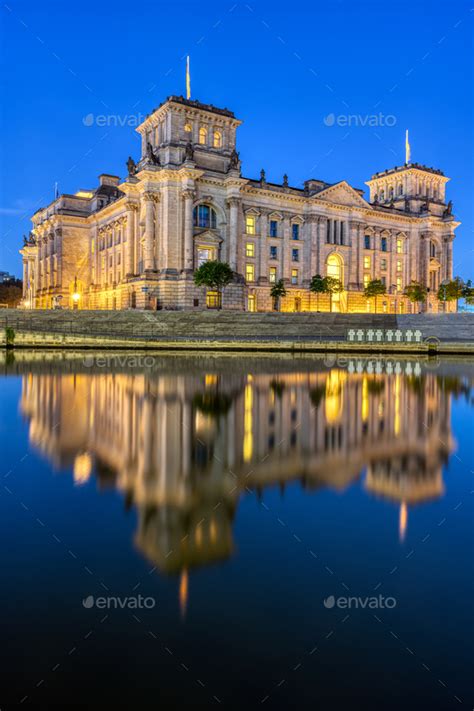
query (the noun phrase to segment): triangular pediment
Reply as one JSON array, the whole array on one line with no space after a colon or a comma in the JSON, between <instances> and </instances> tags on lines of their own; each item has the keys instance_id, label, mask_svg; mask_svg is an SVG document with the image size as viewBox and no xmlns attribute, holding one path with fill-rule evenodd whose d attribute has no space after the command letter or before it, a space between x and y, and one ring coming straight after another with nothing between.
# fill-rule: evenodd
<instances>
[{"instance_id":1,"label":"triangular pediment","mask_svg":"<svg viewBox=\"0 0 474 711\"><path fill-rule=\"evenodd\" d=\"M195 234L194 237L194 241L202 243L208 245L218 245L222 242L222 238L215 232L211 230L205 230Z\"/></svg>"},{"instance_id":2,"label":"triangular pediment","mask_svg":"<svg viewBox=\"0 0 474 711\"><path fill-rule=\"evenodd\" d=\"M320 200L339 205L358 207L362 207L366 208L371 206L360 195L357 191L356 191L344 180L317 193L314 197L315 200Z\"/></svg>"}]
</instances>

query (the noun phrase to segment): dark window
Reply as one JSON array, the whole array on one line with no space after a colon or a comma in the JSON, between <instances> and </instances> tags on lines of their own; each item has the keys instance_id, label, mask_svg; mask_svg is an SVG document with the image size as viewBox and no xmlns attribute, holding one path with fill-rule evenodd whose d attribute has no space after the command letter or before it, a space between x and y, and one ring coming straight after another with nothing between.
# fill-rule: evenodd
<instances>
[{"instance_id":1,"label":"dark window","mask_svg":"<svg viewBox=\"0 0 474 711\"><path fill-rule=\"evenodd\" d=\"M331 234L331 220L328 219L327 222L327 243L330 243L331 239L330 240Z\"/></svg>"},{"instance_id":2,"label":"dark window","mask_svg":"<svg viewBox=\"0 0 474 711\"><path fill-rule=\"evenodd\" d=\"M383 237L381 239L381 250L384 252L388 251L387 250L387 238Z\"/></svg>"},{"instance_id":3,"label":"dark window","mask_svg":"<svg viewBox=\"0 0 474 711\"><path fill-rule=\"evenodd\" d=\"M298 240L299 238L299 224L294 223L293 225L292 223L292 237L294 240Z\"/></svg>"},{"instance_id":4,"label":"dark window","mask_svg":"<svg viewBox=\"0 0 474 711\"><path fill-rule=\"evenodd\" d=\"M299 261L299 249L293 249L292 252L292 261L297 262Z\"/></svg>"},{"instance_id":5,"label":"dark window","mask_svg":"<svg viewBox=\"0 0 474 711\"><path fill-rule=\"evenodd\" d=\"M365 249L370 249L370 235L365 235L364 238L364 245Z\"/></svg>"},{"instance_id":6,"label":"dark window","mask_svg":"<svg viewBox=\"0 0 474 711\"><path fill-rule=\"evenodd\" d=\"M344 240L345 236L344 231L344 222L341 222L340 225L340 244L343 245L344 245Z\"/></svg>"},{"instance_id":7,"label":"dark window","mask_svg":"<svg viewBox=\"0 0 474 711\"><path fill-rule=\"evenodd\" d=\"M277 259L277 246L270 246L270 259Z\"/></svg>"},{"instance_id":8,"label":"dark window","mask_svg":"<svg viewBox=\"0 0 474 711\"><path fill-rule=\"evenodd\" d=\"M278 235L278 222L275 220L271 220L269 224L269 235L272 237L277 237Z\"/></svg>"},{"instance_id":9,"label":"dark window","mask_svg":"<svg viewBox=\"0 0 474 711\"><path fill-rule=\"evenodd\" d=\"M216 229L216 214L213 208L212 208L207 205L200 205L195 207L193 212L194 220L194 226L201 228L207 228Z\"/></svg>"},{"instance_id":10,"label":"dark window","mask_svg":"<svg viewBox=\"0 0 474 711\"><path fill-rule=\"evenodd\" d=\"M199 305L199 299L195 298L193 301L193 305L194 307L198 307Z\"/></svg>"}]
</instances>

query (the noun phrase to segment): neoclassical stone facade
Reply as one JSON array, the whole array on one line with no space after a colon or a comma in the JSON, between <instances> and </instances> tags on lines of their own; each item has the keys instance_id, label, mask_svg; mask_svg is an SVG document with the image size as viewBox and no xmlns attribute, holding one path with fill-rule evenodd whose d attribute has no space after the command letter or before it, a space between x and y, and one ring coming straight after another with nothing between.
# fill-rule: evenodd
<instances>
[{"instance_id":1,"label":"neoclassical stone facade","mask_svg":"<svg viewBox=\"0 0 474 711\"><path fill-rule=\"evenodd\" d=\"M223 308L264 311L272 309L271 284L283 278L288 293L281 303L282 310L329 310L330 302L326 294L318 298L308 290L312 275L332 275L340 279L345 290L332 298L333 311L374 311L374 302L363 297L364 284L377 277L386 284L387 295L379 299L379 312L402 312L414 309L402 292L412 280L425 284L430 290L425 310L438 311L436 293L441 281L452 278L452 251L455 228L459 225L445 199L446 178L441 171L412 163L377 173L368 182L370 198L344 181L333 184L313 179L305 181L303 188L291 187L285 175L281 184L268 183L263 170L259 180L242 177L236 138L239 122L231 111L173 96L155 109L137 129L143 139L139 163L129 159L126 179L104 174L99 177L99 188L61 196L32 216L33 228L22 249L24 290L23 305L28 308L77 308L100 309L146 308L151 309L202 309L215 305L214 295L194 285L193 272L202 262L213 258L230 263L235 279L224 291Z\"/></svg>"}]
</instances>

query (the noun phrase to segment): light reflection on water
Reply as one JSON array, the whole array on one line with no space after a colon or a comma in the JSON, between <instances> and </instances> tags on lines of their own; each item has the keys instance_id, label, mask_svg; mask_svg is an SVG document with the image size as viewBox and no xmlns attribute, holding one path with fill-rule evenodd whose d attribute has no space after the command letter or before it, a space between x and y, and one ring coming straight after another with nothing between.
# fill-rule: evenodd
<instances>
[{"instance_id":1,"label":"light reflection on water","mask_svg":"<svg viewBox=\"0 0 474 711\"><path fill-rule=\"evenodd\" d=\"M70 466L77 486L93 477L118 489L128 504L137 508L139 524L135 540L137 547L154 565L171 574L232 556L233 545L232 523L241 495L276 485L282 488L295 481L308 491L324 487L341 491L362 477L366 495L385 497L400 506L399 536L404 539L411 507L444 495L442 467L455 447L450 424L451 392L470 391L463 379L449 379L410 363L387 364L358 368L355 360L348 369L332 368L316 372L198 373L194 374L152 373L49 374L23 377L21 410L29 420L29 442L58 467Z\"/></svg>"}]
</instances>

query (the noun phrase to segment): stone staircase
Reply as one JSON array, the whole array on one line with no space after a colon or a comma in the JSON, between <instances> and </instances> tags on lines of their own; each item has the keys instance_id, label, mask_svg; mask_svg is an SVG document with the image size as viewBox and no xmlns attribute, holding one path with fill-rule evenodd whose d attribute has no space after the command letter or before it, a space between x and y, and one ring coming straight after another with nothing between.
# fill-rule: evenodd
<instances>
[{"instance_id":1,"label":"stone staircase","mask_svg":"<svg viewBox=\"0 0 474 711\"><path fill-rule=\"evenodd\" d=\"M425 337L434 337L444 341L474 341L474 314L403 315L320 313L309 312L295 313L283 313L273 312L257 313L222 311L186 312L181 311L159 312L133 310L116 311L16 310L0 310L0 329L8 325L18 332L36 332L119 337L153 340L191 340L195 339L244 340L291 340L334 341L346 340L347 329L354 328L400 329L419 328Z\"/></svg>"}]
</instances>

